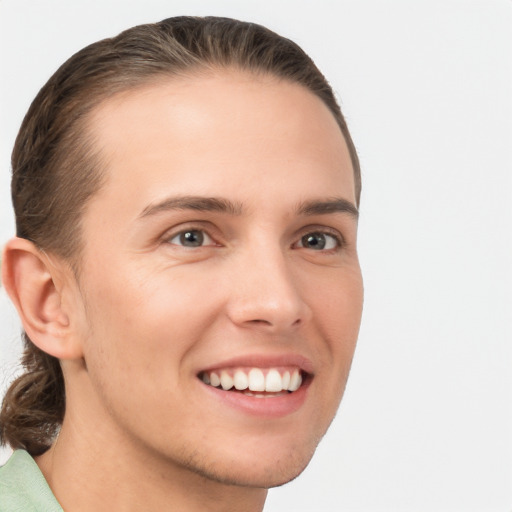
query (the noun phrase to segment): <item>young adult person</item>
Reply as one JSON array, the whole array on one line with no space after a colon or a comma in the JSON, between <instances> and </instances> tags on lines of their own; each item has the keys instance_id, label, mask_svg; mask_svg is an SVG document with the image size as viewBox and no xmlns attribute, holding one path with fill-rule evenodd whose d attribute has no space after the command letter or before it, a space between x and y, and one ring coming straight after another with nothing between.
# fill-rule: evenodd
<instances>
[{"instance_id":1,"label":"young adult person","mask_svg":"<svg viewBox=\"0 0 512 512\"><path fill-rule=\"evenodd\" d=\"M25 333L24 372L7 390L0 418L1 440L17 450L0 472L0 510L89 511L108 510L261 511L269 488L290 481L304 470L335 414L346 383L359 329L363 291L356 247L360 176L357 156L340 109L325 78L297 45L258 25L222 18L179 17L129 29L116 37L90 45L69 59L40 91L24 119L12 156L12 191L18 235L6 244L3 257L2 280L21 317Z\"/></svg>"}]
</instances>

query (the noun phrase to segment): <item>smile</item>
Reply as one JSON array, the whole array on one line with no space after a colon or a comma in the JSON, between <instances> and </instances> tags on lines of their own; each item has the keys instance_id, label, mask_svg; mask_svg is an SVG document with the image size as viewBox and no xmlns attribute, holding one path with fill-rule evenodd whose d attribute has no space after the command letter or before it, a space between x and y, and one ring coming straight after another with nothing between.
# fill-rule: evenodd
<instances>
[{"instance_id":1,"label":"smile","mask_svg":"<svg viewBox=\"0 0 512 512\"><path fill-rule=\"evenodd\" d=\"M226 391L238 391L248 396L253 396L259 398L276 397L295 392L301 387L303 380L303 376L302 371L298 368L262 368L254 367L252 368L243 368L206 371L200 373L199 378L207 385Z\"/></svg>"}]
</instances>

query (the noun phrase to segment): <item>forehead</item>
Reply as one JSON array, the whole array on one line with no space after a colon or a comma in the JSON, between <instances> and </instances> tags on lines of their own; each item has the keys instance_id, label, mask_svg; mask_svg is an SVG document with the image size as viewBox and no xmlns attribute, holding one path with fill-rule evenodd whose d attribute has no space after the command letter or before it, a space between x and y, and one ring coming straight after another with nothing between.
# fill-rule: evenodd
<instances>
[{"instance_id":1,"label":"forehead","mask_svg":"<svg viewBox=\"0 0 512 512\"><path fill-rule=\"evenodd\" d=\"M224 71L208 75L166 79L139 89L120 94L102 104L91 116L90 127L107 167L107 180L99 198L121 201L130 187L138 191L136 201L147 202L171 191L175 194L203 194L219 196L236 193L241 201L252 198L251 190L264 181L274 188L292 189L294 184L304 187L304 181L321 196L336 182L338 191L345 199L355 202L353 172L346 144L334 116L321 100L302 86L275 78L236 71ZM230 191L226 190L226 184L237 185ZM124 197L131 204L134 198Z\"/></svg>"}]
</instances>

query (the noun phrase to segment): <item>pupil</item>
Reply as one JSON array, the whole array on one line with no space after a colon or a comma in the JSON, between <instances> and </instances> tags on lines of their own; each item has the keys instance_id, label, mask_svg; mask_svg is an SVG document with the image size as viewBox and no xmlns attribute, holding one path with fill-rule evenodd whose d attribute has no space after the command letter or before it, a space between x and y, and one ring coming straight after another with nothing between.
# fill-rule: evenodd
<instances>
[{"instance_id":1,"label":"pupil","mask_svg":"<svg viewBox=\"0 0 512 512\"><path fill-rule=\"evenodd\" d=\"M193 247L201 246L203 242L204 238L203 234L199 231L190 231L180 234L180 241L184 246Z\"/></svg>"},{"instance_id":2,"label":"pupil","mask_svg":"<svg viewBox=\"0 0 512 512\"><path fill-rule=\"evenodd\" d=\"M303 246L306 247L320 250L324 248L326 244L325 236L320 233L312 233L303 237L302 240Z\"/></svg>"}]
</instances>

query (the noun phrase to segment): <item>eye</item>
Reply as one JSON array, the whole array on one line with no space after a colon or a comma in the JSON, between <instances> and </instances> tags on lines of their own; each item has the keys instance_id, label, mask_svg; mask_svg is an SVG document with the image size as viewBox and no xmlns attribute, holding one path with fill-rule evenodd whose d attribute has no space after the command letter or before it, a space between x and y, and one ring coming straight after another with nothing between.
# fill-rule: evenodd
<instances>
[{"instance_id":1,"label":"eye","mask_svg":"<svg viewBox=\"0 0 512 512\"><path fill-rule=\"evenodd\" d=\"M196 229L189 229L180 232L169 239L169 243L175 245L192 248L197 247L201 247L207 245L216 245L212 239L205 231Z\"/></svg>"},{"instance_id":2,"label":"eye","mask_svg":"<svg viewBox=\"0 0 512 512\"><path fill-rule=\"evenodd\" d=\"M341 242L336 236L323 232L311 232L301 237L297 245L298 247L303 248L310 249L318 251L327 250L332 250L337 248L341 246Z\"/></svg>"}]
</instances>

